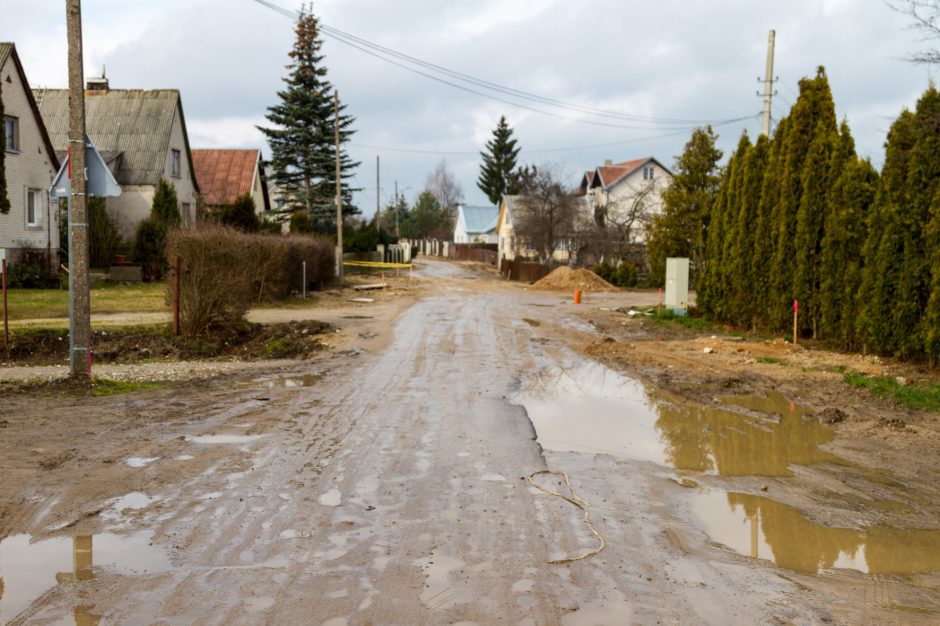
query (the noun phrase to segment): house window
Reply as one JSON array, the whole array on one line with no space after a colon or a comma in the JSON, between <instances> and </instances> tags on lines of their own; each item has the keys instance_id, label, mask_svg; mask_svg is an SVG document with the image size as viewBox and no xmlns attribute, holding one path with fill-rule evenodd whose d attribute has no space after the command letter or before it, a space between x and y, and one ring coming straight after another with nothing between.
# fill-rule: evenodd
<instances>
[{"instance_id":1,"label":"house window","mask_svg":"<svg viewBox=\"0 0 940 626\"><path fill-rule=\"evenodd\" d=\"M27 227L40 227L42 214L41 207L41 191L36 189L27 189L26 213Z\"/></svg>"},{"instance_id":2,"label":"house window","mask_svg":"<svg viewBox=\"0 0 940 626\"><path fill-rule=\"evenodd\" d=\"M181 173L181 154L179 150L173 149L171 151L171 175L174 177L180 177Z\"/></svg>"},{"instance_id":3,"label":"house window","mask_svg":"<svg viewBox=\"0 0 940 626\"><path fill-rule=\"evenodd\" d=\"M14 117L4 116L5 136L5 149L8 151L15 152L19 151L20 142L19 141L19 127L18 118Z\"/></svg>"},{"instance_id":4,"label":"house window","mask_svg":"<svg viewBox=\"0 0 940 626\"><path fill-rule=\"evenodd\" d=\"M643 174L643 180L650 181L654 179L654 167L644 167Z\"/></svg>"}]
</instances>

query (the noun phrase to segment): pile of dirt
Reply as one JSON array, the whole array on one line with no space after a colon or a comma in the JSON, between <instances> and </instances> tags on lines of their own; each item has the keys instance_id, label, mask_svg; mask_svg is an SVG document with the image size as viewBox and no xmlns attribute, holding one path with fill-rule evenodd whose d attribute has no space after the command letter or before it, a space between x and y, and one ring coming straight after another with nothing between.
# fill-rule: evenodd
<instances>
[{"instance_id":1,"label":"pile of dirt","mask_svg":"<svg viewBox=\"0 0 940 626\"><path fill-rule=\"evenodd\" d=\"M574 269L566 266L562 266L554 270L546 276L533 284L533 288L541 290L571 290L578 289L584 292L605 292L614 291L618 289L593 272L584 268Z\"/></svg>"},{"instance_id":2,"label":"pile of dirt","mask_svg":"<svg viewBox=\"0 0 940 626\"><path fill-rule=\"evenodd\" d=\"M233 327L216 329L206 335L195 338L178 337L173 335L167 326L105 330L93 332L92 347L95 361L101 363L130 363L155 360L228 359L250 360L280 358L308 358L328 347L321 336L333 332L333 328L325 322L309 320L265 325L245 322ZM8 357L0 350L0 359L22 365L47 365L68 363L68 330L29 330L13 335Z\"/></svg>"}]
</instances>

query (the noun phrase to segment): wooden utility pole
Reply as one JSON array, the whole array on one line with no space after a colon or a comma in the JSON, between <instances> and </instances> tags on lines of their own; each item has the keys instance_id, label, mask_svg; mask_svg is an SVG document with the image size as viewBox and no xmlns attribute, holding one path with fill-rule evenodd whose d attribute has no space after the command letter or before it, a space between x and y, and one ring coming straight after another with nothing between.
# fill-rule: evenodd
<instances>
[{"instance_id":1,"label":"wooden utility pole","mask_svg":"<svg viewBox=\"0 0 940 626\"><path fill-rule=\"evenodd\" d=\"M377 154L376 161L376 223L377 231L381 231L381 218L380 195L380 156Z\"/></svg>"},{"instance_id":2,"label":"wooden utility pole","mask_svg":"<svg viewBox=\"0 0 940 626\"><path fill-rule=\"evenodd\" d=\"M773 84L775 80L773 76L774 52L775 42L775 30L769 30L768 47L766 66L766 73L764 79L763 107L762 114L762 134L770 138L771 112L773 94Z\"/></svg>"},{"instance_id":3,"label":"wooden utility pole","mask_svg":"<svg viewBox=\"0 0 940 626\"><path fill-rule=\"evenodd\" d=\"M81 0L66 0L67 17L69 99L69 129L68 134L69 172L71 183L68 223L69 249L70 375L75 378L87 378L90 374L90 309L88 251L88 229L86 209L85 117L81 14Z\"/></svg>"},{"instance_id":4,"label":"wooden utility pole","mask_svg":"<svg viewBox=\"0 0 940 626\"><path fill-rule=\"evenodd\" d=\"M343 228L342 205L341 164L340 139L340 128L339 105L338 90L334 90L334 108L335 120L334 124L335 136L335 159L336 195L337 259L337 276L341 286L343 283Z\"/></svg>"}]
</instances>

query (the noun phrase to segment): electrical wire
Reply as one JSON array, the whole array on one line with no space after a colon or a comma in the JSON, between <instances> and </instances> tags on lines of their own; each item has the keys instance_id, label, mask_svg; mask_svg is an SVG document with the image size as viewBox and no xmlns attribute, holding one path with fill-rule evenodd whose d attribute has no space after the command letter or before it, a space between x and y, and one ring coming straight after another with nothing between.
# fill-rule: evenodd
<instances>
[{"instance_id":1,"label":"electrical wire","mask_svg":"<svg viewBox=\"0 0 940 626\"><path fill-rule=\"evenodd\" d=\"M751 115L722 120L665 118L612 111L570 103L507 87L447 68L394 50L321 23L318 27L325 35L373 57L429 79L472 94L544 115L592 125L633 130L651 130L657 126L637 126L605 122L564 115L511 100L489 93L482 92L452 81L458 80L479 88L489 90L505 96L577 113L599 117L667 126L684 125L680 132L689 132L700 124L722 125L752 118ZM253 0L293 20L297 18L299 12L286 9L267 0ZM428 72L436 72L447 78L436 75Z\"/></svg>"}]
</instances>

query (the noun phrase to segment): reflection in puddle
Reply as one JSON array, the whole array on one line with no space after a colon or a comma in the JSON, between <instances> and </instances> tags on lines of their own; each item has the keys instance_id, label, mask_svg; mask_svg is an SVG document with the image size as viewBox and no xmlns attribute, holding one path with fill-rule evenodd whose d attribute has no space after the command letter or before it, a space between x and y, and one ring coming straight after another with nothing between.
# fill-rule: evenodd
<instances>
[{"instance_id":1,"label":"reflection in puddle","mask_svg":"<svg viewBox=\"0 0 940 626\"><path fill-rule=\"evenodd\" d=\"M312 386L323 380L325 375L322 372L317 374L297 375L274 377L269 376L257 378L251 380L237 385L236 389L258 389L295 388Z\"/></svg>"},{"instance_id":2,"label":"reflection in puddle","mask_svg":"<svg viewBox=\"0 0 940 626\"><path fill-rule=\"evenodd\" d=\"M237 444L255 441L263 437L265 435L245 435L221 434L219 435L187 436L187 441L199 444Z\"/></svg>"},{"instance_id":3,"label":"reflection in puddle","mask_svg":"<svg viewBox=\"0 0 940 626\"><path fill-rule=\"evenodd\" d=\"M693 500L693 510L711 539L743 555L770 560L780 567L813 574L829 568L852 569L875 575L900 574L940 570L940 532L925 530L905 531L881 525L859 530L822 526L806 518L798 509L764 498L747 494L712 491L695 496Z\"/></svg>"},{"instance_id":4,"label":"reflection in puddle","mask_svg":"<svg viewBox=\"0 0 940 626\"><path fill-rule=\"evenodd\" d=\"M568 369L548 368L521 389L517 401L524 405L535 427L539 443L548 450L611 454L650 461L680 469L734 476L743 475L790 476L788 465L839 461L837 457L820 450L819 446L832 438L832 430L815 420L803 420L804 410L774 391L765 397L726 397L725 402L774 418L756 418L730 409L710 408L665 399L665 395L650 396L639 381L621 375L598 363L586 362Z\"/></svg>"},{"instance_id":5,"label":"reflection in puddle","mask_svg":"<svg viewBox=\"0 0 940 626\"><path fill-rule=\"evenodd\" d=\"M141 468L146 466L160 459L160 457L129 457L123 462L128 466L134 468Z\"/></svg>"},{"instance_id":6,"label":"reflection in puddle","mask_svg":"<svg viewBox=\"0 0 940 626\"><path fill-rule=\"evenodd\" d=\"M7 623L29 607L34 601L56 585L91 580L97 569L106 569L125 574L158 573L170 570L171 566L168 558L161 550L152 545L150 532L142 532L129 535L104 534L93 536L60 537L32 543L28 535L15 535L0 541L0 623ZM95 626L101 618L92 614L91 608L84 606L74 607L72 617L76 626Z\"/></svg>"}]
</instances>

